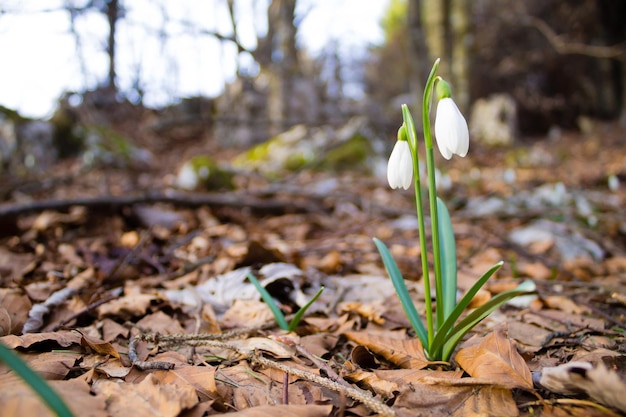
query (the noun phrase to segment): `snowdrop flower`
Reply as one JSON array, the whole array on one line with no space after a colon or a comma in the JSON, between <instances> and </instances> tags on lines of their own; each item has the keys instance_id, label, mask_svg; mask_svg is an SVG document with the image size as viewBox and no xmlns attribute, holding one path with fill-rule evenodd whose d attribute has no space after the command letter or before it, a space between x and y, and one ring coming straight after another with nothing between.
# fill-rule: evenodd
<instances>
[{"instance_id":1,"label":"snowdrop flower","mask_svg":"<svg viewBox=\"0 0 626 417\"><path fill-rule=\"evenodd\" d=\"M436 139L440 152L444 158L450 160L453 154L465 157L469 148L469 134L467 122L450 95L450 89L448 84L441 79L437 84L437 93L439 100L437 107L435 122L435 133Z\"/></svg>"},{"instance_id":2,"label":"snowdrop flower","mask_svg":"<svg viewBox=\"0 0 626 417\"><path fill-rule=\"evenodd\" d=\"M398 139L393 149L389 159L387 170L387 176L390 187L394 189L401 187L406 190L410 187L413 176L413 163L410 148L407 140L405 127L403 124L398 132Z\"/></svg>"}]
</instances>

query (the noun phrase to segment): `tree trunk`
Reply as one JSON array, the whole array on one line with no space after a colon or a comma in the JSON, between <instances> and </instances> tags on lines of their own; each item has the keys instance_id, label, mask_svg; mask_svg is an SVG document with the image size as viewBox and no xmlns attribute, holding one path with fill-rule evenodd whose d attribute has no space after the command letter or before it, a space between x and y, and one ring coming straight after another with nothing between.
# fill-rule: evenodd
<instances>
[{"instance_id":1,"label":"tree trunk","mask_svg":"<svg viewBox=\"0 0 626 417\"><path fill-rule=\"evenodd\" d=\"M449 70L450 62L449 57L446 53L446 36L445 25L447 18L445 11L448 8L444 6L448 0L423 0L421 14L423 19L422 24L424 29L425 41L428 50L428 54L430 65L436 58L441 58L440 69L440 75L449 80L450 74Z\"/></svg>"},{"instance_id":2,"label":"tree trunk","mask_svg":"<svg viewBox=\"0 0 626 417\"><path fill-rule=\"evenodd\" d=\"M279 133L294 122L290 100L294 92L294 83L299 73L299 65L295 39L297 30L294 21L296 0L272 0L268 10L268 40L271 50L269 73L270 78L268 102L268 116L270 120L270 134Z\"/></svg>"},{"instance_id":3,"label":"tree trunk","mask_svg":"<svg viewBox=\"0 0 626 417\"><path fill-rule=\"evenodd\" d=\"M451 84L453 96L462 111L467 111L469 104L469 58L470 12L467 0L423 0L421 11L426 45L431 63L437 58L441 58L439 74Z\"/></svg>"},{"instance_id":4,"label":"tree trunk","mask_svg":"<svg viewBox=\"0 0 626 417\"><path fill-rule=\"evenodd\" d=\"M455 101L461 110L466 113L469 111L470 71L469 49L470 29L470 9L467 0L452 0L449 17L450 38L451 50L450 73L452 85L452 91Z\"/></svg>"},{"instance_id":5,"label":"tree trunk","mask_svg":"<svg viewBox=\"0 0 626 417\"><path fill-rule=\"evenodd\" d=\"M407 23L409 42L409 62L410 92L413 103L408 103L419 109L421 106L424 90L424 84L428 74L428 63L427 59L428 55L422 23L421 0L409 0L407 14Z\"/></svg>"},{"instance_id":6,"label":"tree trunk","mask_svg":"<svg viewBox=\"0 0 626 417\"><path fill-rule=\"evenodd\" d=\"M106 2L107 6L106 10L109 26L108 50L109 60L108 88L113 91L117 91L116 82L116 66L115 53L116 45L115 40L116 26L119 15L119 4L118 0L109 0Z\"/></svg>"}]
</instances>

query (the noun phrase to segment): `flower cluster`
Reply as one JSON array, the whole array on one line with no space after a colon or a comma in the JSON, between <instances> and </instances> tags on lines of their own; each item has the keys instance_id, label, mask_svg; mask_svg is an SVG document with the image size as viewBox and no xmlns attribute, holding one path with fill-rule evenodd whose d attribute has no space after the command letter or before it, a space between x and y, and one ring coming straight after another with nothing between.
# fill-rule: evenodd
<instances>
[{"instance_id":1,"label":"flower cluster","mask_svg":"<svg viewBox=\"0 0 626 417\"><path fill-rule=\"evenodd\" d=\"M454 350L467 333L497 308L516 297L533 293L535 289L533 281L525 281L515 288L499 293L482 305L464 314L474 297L496 271L503 265L502 260L491 267L458 299L456 245L450 215L443 200L437 195L437 186L434 151L434 142L431 131L430 112L435 92L438 100L434 129L438 148L444 159L451 159L454 154L465 158L469 148L469 135L467 122L452 99L449 84L436 74L440 60L436 60L427 80L423 97L422 118L424 137L428 199L428 204L423 204L417 134L414 120L407 105L402 106L403 123L398 132L398 138L388 162L387 177L390 187L408 189L413 182L418 223L421 269L425 303L425 322L420 317L398 266L387 246L379 239L373 238L404 311L421 343L427 358L433 361L449 361ZM430 233L426 233L426 214L430 215ZM434 273L434 292L431 288L430 273Z\"/></svg>"},{"instance_id":2,"label":"flower cluster","mask_svg":"<svg viewBox=\"0 0 626 417\"><path fill-rule=\"evenodd\" d=\"M435 136L440 153L444 158L449 160L455 154L461 157L465 157L469 149L469 132L466 120L451 97L449 85L444 80L438 79L437 88L438 103L435 120ZM400 188L407 189L411 186L413 171L412 153L406 136L406 129L403 124L398 133L398 139L393 149L389 159L387 174L389 184L392 189Z\"/></svg>"}]
</instances>

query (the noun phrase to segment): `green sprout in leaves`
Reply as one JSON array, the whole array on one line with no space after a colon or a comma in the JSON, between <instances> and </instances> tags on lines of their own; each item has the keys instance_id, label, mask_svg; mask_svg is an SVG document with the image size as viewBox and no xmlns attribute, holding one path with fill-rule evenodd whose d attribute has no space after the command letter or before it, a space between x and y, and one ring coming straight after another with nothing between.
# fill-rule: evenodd
<instances>
[{"instance_id":1,"label":"green sprout in leaves","mask_svg":"<svg viewBox=\"0 0 626 417\"><path fill-rule=\"evenodd\" d=\"M260 294L263 300L271 310L279 327L283 330L288 331L295 331L295 330L309 307L317 300L324 290L322 286L313 297L313 298L298 310L292 319L288 324L284 315L268 291L262 286L258 280L252 273L248 273L247 277L255 287Z\"/></svg>"},{"instance_id":2,"label":"green sprout in leaves","mask_svg":"<svg viewBox=\"0 0 626 417\"><path fill-rule=\"evenodd\" d=\"M407 317L423 346L427 357L434 361L448 361L459 342L477 324L507 301L517 296L533 292L535 288L533 281L522 282L517 288L499 294L461 319L460 318L474 296L488 280L504 264L500 261L485 272L457 303L457 272L455 239L449 213L443 201L437 196L435 178L434 149L430 121L430 113L433 91L436 90L438 103L435 121L435 133L439 150L445 159L450 159L454 155L465 157L469 149L469 133L466 121L451 97L450 86L440 77L436 75L439 59L434 64L427 81L424 92L422 114L426 158L429 210L431 221L431 238L435 288L435 305L432 303L424 212L420 182L417 135L413 118L407 106L402 106L403 123L398 132L398 139L389 159L387 175L389 184L393 189L398 188L408 189L413 181L418 222L421 261L425 299L426 326L422 320L414 305L395 260L383 242L373 238Z\"/></svg>"}]
</instances>

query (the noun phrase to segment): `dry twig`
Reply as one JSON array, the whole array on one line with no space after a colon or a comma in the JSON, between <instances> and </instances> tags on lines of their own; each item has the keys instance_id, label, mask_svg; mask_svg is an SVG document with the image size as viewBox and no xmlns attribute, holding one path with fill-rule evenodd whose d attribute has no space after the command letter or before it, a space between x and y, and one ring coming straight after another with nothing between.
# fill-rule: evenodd
<instances>
[{"instance_id":1,"label":"dry twig","mask_svg":"<svg viewBox=\"0 0 626 417\"><path fill-rule=\"evenodd\" d=\"M224 334L170 335L148 334L132 338L129 344L129 357L133 365L142 370L153 369L172 369L174 364L166 362L148 362L139 360L136 351L137 344L139 340L151 342L163 347L168 346L206 346L221 349L227 349L254 363L273 368L305 380L316 383L354 399L380 415L388 417L395 416L395 412L385 404L375 399L371 392L359 389L342 380L343 383L303 370L266 358L256 351L244 351L226 340ZM231 336L235 333L238 337L241 332L231 332Z\"/></svg>"}]
</instances>

